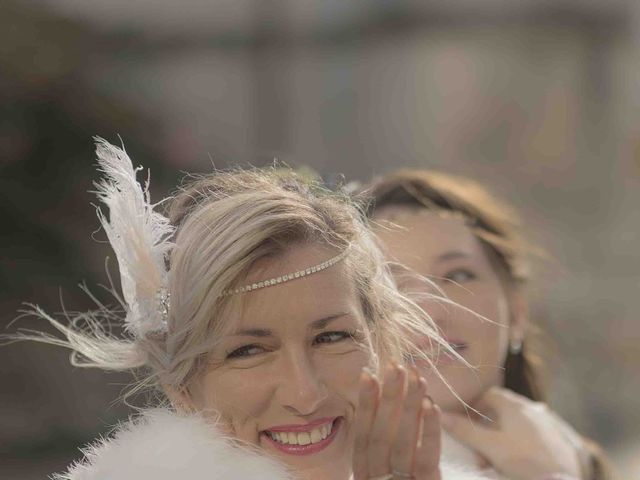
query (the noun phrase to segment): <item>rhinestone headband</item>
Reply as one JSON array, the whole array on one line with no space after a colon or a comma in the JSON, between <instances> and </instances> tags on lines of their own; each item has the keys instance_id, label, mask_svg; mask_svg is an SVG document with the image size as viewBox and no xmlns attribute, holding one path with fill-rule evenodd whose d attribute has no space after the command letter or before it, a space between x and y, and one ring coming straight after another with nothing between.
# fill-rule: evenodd
<instances>
[{"instance_id":1,"label":"rhinestone headband","mask_svg":"<svg viewBox=\"0 0 640 480\"><path fill-rule=\"evenodd\" d=\"M348 254L348 249L346 249L336 256L317 265L301 270L266 280L250 284L233 289L224 290L219 296L220 297L230 296L272 286L310 275L326 269L334 265L343 259Z\"/></svg>"},{"instance_id":2,"label":"rhinestone headband","mask_svg":"<svg viewBox=\"0 0 640 480\"><path fill-rule=\"evenodd\" d=\"M334 265L346 257L349 249L346 249L336 256L317 265L301 270L266 280L250 284L233 289L224 290L218 297L224 297L247 292L283 283L319 272L328 268ZM168 315L170 307L170 293L164 288L157 292L158 312L161 319L161 326L159 331L166 331L168 327Z\"/></svg>"}]
</instances>

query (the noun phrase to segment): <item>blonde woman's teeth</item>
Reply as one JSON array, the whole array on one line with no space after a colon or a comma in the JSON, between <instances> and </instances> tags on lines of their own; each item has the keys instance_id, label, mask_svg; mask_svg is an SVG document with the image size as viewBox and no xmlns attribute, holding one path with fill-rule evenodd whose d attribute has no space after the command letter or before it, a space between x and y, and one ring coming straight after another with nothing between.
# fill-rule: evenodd
<instances>
[{"instance_id":1,"label":"blonde woman's teeth","mask_svg":"<svg viewBox=\"0 0 640 480\"><path fill-rule=\"evenodd\" d=\"M326 438L331 432L332 428L332 424L326 424L306 432L267 432L270 437L282 444L295 445L306 445L320 442Z\"/></svg>"}]
</instances>

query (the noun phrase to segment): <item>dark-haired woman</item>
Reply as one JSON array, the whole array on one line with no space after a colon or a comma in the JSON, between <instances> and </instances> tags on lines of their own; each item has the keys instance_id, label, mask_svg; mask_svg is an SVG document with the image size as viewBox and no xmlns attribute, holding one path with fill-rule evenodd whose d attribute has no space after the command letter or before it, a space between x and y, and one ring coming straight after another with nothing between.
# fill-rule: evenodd
<instances>
[{"instance_id":1,"label":"dark-haired woman","mask_svg":"<svg viewBox=\"0 0 640 480\"><path fill-rule=\"evenodd\" d=\"M495 198L482 185L467 179L427 170L403 170L375 180L362 190L386 253L391 260L398 262L397 281L404 291L420 294L418 302L434 317L444 335L460 356L476 369L471 370L463 365L460 358L445 353L438 356L438 370L444 375L442 380L425 364L421 365L431 384L431 394L446 413L443 420L446 429L457 440L445 445L445 452L484 466L499 478L534 480L560 474L582 479L597 480L610 478L602 453L596 446L584 439L546 407L539 377L540 360L530 342L527 302L524 290L528 280L527 250L521 236L517 217L509 206ZM421 276L432 279L454 304L450 305L430 300ZM425 337L424 348L430 350L433 344ZM465 404L474 409L465 411Z\"/></svg>"}]
</instances>

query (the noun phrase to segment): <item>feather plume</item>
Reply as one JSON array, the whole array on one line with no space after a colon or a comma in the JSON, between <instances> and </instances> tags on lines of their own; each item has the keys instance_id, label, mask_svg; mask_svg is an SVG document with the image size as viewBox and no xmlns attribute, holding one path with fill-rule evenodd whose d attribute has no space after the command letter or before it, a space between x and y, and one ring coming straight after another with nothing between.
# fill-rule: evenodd
<instances>
[{"instance_id":1,"label":"feather plume","mask_svg":"<svg viewBox=\"0 0 640 480\"><path fill-rule=\"evenodd\" d=\"M105 177L95 183L97 196L109 209L109 219L97 207L97 214L118 260L123 297L126 303L127 312L125 323L127 330L137 336L166 329L166 318L162 313L164 306L162 297L166 291L168 275L166 259L173 245L171 239L175 229L166 217L153 209L157 206L150 203L149 188L149 180L142 186L135 177L142 167L134 168L130 158L123 149L116 147L99 137L95 137L97 158L100 170Z\"/></svg>"}]
</instances>

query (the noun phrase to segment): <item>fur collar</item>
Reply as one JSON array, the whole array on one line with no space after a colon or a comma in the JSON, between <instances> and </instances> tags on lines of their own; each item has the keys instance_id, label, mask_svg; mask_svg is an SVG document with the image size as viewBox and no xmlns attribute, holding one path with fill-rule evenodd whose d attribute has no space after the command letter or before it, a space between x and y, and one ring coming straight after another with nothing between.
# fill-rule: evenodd
<instances>
[{"instance_id":1,"label":"fur collar","mask_svg":"<svg viewBox=\"0 0 640 480\"><path fill-rule=\"evenodd\" d=\"M180 416L165 409L154 409L137 418L124 423L108 438L102 439L83 450L85 457L83 461L72 465L67 473L53 476L53 480L177 480L290 480L294 480L293 476L273 460L249 450L236 447L215 428L197 416ZM453 466L448 462L442 465L443 480L483 480L481 475Z\"/></svg>"}]
</instances>

